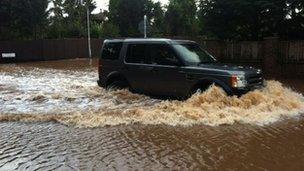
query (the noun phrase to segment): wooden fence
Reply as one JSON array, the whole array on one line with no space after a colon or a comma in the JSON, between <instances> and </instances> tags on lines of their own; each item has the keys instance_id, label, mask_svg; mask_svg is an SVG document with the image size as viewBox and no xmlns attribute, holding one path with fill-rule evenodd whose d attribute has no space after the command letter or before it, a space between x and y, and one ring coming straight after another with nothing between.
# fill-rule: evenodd
<instances>
[{"instance_id":1,"label":"wooden fence","mask_svg":"<svg viewBox=\"0 0 304 171\"><path fill-rule=\"evenodd\" d=\"M259 62L262 60L263 52L263 43L261 42L253 41L255 42L251 42L245 41L247 42L226 42L224 43L223 54L223 60L227 61L236 62L240 61L241 62Z\"/></svg>"},{"instance_id":2,"label":"wooden fence","mask_svg":"<svg viewBox=\"0 0 304 171\"><path fill-rule=\"evenodd\" d=\"M303 64L304 62L304 41L281 41L279 45L279 55L280 53L279 59L281 63L286 64Z\"/></svg>"},{"instance_id":3,"label":"wooden fence","mask_svg":"<svg viewBox=\"0 0 304 171\"><path fill-rule=\"evenodd\" d=\"M30 61L53 60L65 59L82 58L87 58L88 56L87 39L63 39L61 40L43 40L21 41L8 41L0 42L0 63L3 62L22 62ZM102 46L103 40L99 39L92 39L92 56L96 57L100 55L101 48ZM15 53L16 57L14 58L3 58L1 55L4 53Z\"/></svg>"},{"instance_id":4,"label":"wooden fence","mask_svg":"<svg viewBox=\"0 0 304 171\"><path fill-rule=\"evenodd\" d=\"M304 41L281 41L277 38L266 39L262 41L249 41L233 42L229 41L207 40L199 37L193 38L186 38L176 37L180 39L188 39L193 40L199 43L220 61L245 65L251 65L260 67L264 69L266 73L275 74L282 74L304 75ZM44 40L22 41L5 41L0 43L0 63L11 62L23 62L27 61L50 60L68 59L77 58L88 58L87 43L87 39L63 39L61 40ZM96 57L100 56L100 52L102 47L103 39L92 39L92 56ZM16 58L2 58L1 53L16 53Z\"/></svg>"}]
</instances>

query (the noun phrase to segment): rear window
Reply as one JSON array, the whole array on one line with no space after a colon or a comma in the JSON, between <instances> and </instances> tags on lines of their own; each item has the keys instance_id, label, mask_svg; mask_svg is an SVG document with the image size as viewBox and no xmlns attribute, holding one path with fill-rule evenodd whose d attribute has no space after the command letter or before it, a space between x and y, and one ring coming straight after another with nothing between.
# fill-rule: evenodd
<instances>
[{"instance_id":1,"label":"rear window","mask_svg":"<svg viewBox=\"0 0 304 171\"><path fill-rule=\"evenodd\" d=\"M117 42L113 43L106 43L104 46L102 54L102 59L115 60L117 60L119 57L122 46L122 42Z\"/></svg>"},{"instance_id":2,"label":"rear window","mask_svg":"<svg viewBox=\"0 0 304 171\"><path fill-rule=\"evenodd\" d=\"M142 63L142 64L146 63L145 50L146 52L146 45L144 44L131 44L129 45L128 46L127 54L126 58L126 62L129 63Z\"/></svg>"}]
</instances>

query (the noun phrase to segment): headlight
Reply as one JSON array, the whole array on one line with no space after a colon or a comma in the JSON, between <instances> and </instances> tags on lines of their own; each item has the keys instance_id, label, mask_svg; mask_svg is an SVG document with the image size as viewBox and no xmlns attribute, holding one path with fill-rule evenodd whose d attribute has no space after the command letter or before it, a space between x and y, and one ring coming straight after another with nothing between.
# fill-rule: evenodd
<instances>
[{"instance_id":1,"label":"headlight","mask_svg":"<svg viewBox=\"0 0 304 171\"><path fill-rule=\"evenodd\" d=\"M243 88L247 86L247 82L244 75L232 75L231 80L232 87L237 88Z\"/></svg>"}]
</instances>

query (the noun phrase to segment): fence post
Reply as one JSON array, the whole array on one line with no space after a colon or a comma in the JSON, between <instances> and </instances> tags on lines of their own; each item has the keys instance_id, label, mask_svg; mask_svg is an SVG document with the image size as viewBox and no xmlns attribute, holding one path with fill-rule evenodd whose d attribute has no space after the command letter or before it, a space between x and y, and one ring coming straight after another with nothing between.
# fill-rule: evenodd
<instances>
[{"instance_id":1,"label":"fence post","mask_svg":"<svg viewBox=\"0 0 304 171\"><path fill-rule=\"evenodd\" d=\"M281 66L278 59L279 57L279 38L277 37L267 37L265 38L264 39L264 48L263 66L264 73L267 75L274 76L281 76Z\"/></svg>"}]
</instances>

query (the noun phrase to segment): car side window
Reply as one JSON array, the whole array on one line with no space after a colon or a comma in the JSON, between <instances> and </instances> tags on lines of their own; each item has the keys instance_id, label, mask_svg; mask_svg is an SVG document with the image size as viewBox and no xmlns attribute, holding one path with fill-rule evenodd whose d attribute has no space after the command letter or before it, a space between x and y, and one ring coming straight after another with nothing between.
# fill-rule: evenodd
<instances>
[{"instance_id":1,"label":"car side window","mask_svg":"<svg viewBox=\"0 0 304 171\"><path fill-rule=\"evenodd\" d=\"M160 65L164 65L175 66L179 64L179 61L174 52L169 46L170 45L164 44L150 44L152 45L147 45L149 46L148 48L150 52L149 54L150 54L151 63L153 64Z\"/></svg>"},{"instance_id":2,"label":"car side window","mask_svg":"<svg viewBox=\"0 0 304 171\"><path fill-rule=\"evenodd\" d=\"M144 44L129 44L127 49L126 62L129 63L137 63L142 64L146 63L145 57L145 53L146 45Z\"/></svg>"},{"instance_id":3,"label":"car side window","mask_svg":"<svg viewBox=\"0 0 304 171\"><path fill-rule=\"evenodd\" d=\"M119 57L122 46L122 43L120 42L115 43L117 42L113 43L106 43L104 46L102 54L102 59L113 60L117 60Z\"/></svg>"}]
</instances>

